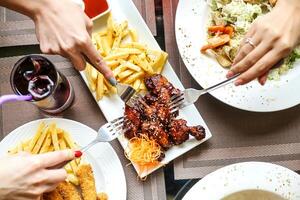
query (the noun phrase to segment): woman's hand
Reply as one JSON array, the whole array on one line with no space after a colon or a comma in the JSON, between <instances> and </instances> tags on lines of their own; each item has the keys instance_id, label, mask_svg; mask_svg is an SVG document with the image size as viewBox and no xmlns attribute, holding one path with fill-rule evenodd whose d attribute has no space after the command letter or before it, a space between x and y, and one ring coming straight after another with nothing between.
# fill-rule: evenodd
<instances>
[{"instance_id":1,"label":"woman's hand","mask_svg":"<svg viewBox=\"0 0 300 200\"><path fill-rule=\"evenodd\" d=\"M37 39L40 43L41 52L48 54L58 54L68 58L71 60L75 68L79 70L84 70L86 64L84 55L88 58L107 79L114 85L115 80L112 72L103 60L93 45L91 40L92 24L91 20L86 16L82 8L71 0L1 0L0 5L4 6L22 13L30 17L35 23Z\"/></svg>"},{"instance_id":2,"label":"woman's hand","mask_svg":"<svg viewBox=\"0 0 300 200\"><path fill-rule=\"evenodd\" d=\"M228 73L227 79L237 73L242 73L236 81L234 85L242 85L247 83L258 77L260 84L264 85L267 79L267 75L270 69L282 59L289 55L290 52L299 44L300 38L300 0L279 0L271 12L259 18L255 21L246 35L241 45L232 67ZM251 42L246 42L248 37Z\"/></svg>"},{"instance_id":3,"label":"woman's hand","mask_svg":"<svg viewBox=\"0 0 300 200\"><path fill-rule=\"evenodd\" d=\"M67 161L74 159L74 152L70 150L65 150L63 151L58 151L42 154L36 155L32 155L24 152L20 154L12 156L8 156L0 159L0 200L37 200L42 193L47 192L54 190L57 184L65 180L67 176L66 172L64 168L54 169L49 169L52 167Z\"/></svg>"}]
</instances>

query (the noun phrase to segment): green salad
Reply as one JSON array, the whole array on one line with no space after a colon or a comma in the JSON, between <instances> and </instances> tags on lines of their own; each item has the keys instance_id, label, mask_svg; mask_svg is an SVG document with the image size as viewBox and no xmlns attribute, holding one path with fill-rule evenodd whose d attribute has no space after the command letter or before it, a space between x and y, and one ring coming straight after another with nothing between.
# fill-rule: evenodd
<instances>
[{"instance_id":1,"label":"green salad","mask_svg":"<svg viewBox=\"0 0 300 200\"><path fill-rule=\"evenodd\" d=\"M203 52L209 49L216 55L216 58L221 65L226 68L230 67L236 55L241 42L254 20L259 17L271 11L276 1L268 0L211 0L211 19L208 26L208 45L204 46L201 50ZM296 48L283 62L278 68L272 70L272 71L269 75L269 79L276 80L280 79L280 75L285 73L292 68L296 60L300 58L300 48ZM218 40L216 36L219 36L220 32L224 34L221 40ZM231 28L235 32L233 33L227 30ZM227 33L231 37L224 37ZM219 27L225 27L222 29Z\"/></svg>"}]
</instances>

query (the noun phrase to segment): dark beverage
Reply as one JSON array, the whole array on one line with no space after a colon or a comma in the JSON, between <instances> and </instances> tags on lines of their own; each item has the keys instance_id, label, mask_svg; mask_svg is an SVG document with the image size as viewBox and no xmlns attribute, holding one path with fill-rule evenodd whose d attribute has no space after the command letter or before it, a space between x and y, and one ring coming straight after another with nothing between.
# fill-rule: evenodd
<instances>
[{"instance_id":1,"label":"dark beverage","mask_svg":"<svg viewBox=\"0 0 300 200\"><path fill-rule=\"evenodd\" d=\"M74 96L72 88L69 82L64 75L61 74L47 58L41 56L35 55L31 55L22 58L16 63L12 71L11 76L11 85L13 89L16 94L25 95L31 95L33 98L32 102L40 108L46 112L55 114L61 112L70 106L73 100Z\"/></svg>"}]
</instances>

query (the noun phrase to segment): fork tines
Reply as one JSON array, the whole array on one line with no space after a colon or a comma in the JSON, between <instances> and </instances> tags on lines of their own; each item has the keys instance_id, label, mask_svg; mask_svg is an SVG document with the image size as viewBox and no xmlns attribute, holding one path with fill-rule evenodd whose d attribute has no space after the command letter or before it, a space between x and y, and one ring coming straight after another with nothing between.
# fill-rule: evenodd
<instances>
[{"instance_id":1,"label":"fork tines","mask_svg":"<svg viewBox=\"0 0 300 200\"><path fill-rule=\"evenodd\" d=\"M172 113L178 111L180 109L184 102L184 93L182 92L177 95L175 95L171 97L171 101L169 105L170 109L171 114Z\"/></svg>"},{"instance_id":2,"label":"fork tines","mask_svg":"<svg viewBox=\"0 0 300 200\"><path fill-rule=\"evenodd\" d=\"M125 120L123 116L118 118L117 118L112 121L107 123L105 128L107 128L110 133L111 131L112 135L114 135L118 133L118 132L122 130L123 124Z\"/></svg>"}]
</instances>

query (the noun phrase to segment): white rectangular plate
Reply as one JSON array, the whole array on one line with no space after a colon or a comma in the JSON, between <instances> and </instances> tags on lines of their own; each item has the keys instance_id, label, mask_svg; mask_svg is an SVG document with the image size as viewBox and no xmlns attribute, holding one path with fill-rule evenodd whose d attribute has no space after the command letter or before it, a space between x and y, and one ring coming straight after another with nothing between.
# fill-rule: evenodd
<instances>
[{"instance_id":1,"label":"white rectangular plate","mask_svg":"<svg viewBox=\"0 0 300 200\"><path fill-rule=\"evenodd\" d=\"M139 13L137 9L131 0L109 0L112 15L115 20L119 21L128 20L129 26L137 30L139 37L139 41L148 45L149 48L156 49L160 50L160 48L143 19ZM155 167L148 170L142 172L138 167L134 165L135 168L140 177L144 177L151 173L162 166L167 164L171 161L207 140L212 136L210 131L207 126L200 114L194 105L193 105L180 110L179 118L187 119L188 125L202 125L206 130L206 136L202 141L197 141L194 137L190 137L189 140L178 146L174 146L165 152L165 158L161 161L161 165ZM124 109L124 104L117 95L113 95L109 97L105 97L97 103L98 104L104 115L107 120L110 121L114 119L123 115ZM164 69L162 74L176 87L180 89L184 89L182 84L174 71L169 63L167 63ZM94 32L98 32L102 29L106 27L107 16L102 16L104 17L99 18L94 21ZM128 140L123 136L121 136L118 138L124 150L127 146ZM81 75L88 86L88 83L84 72L81 72ZM95 99L95 94L93 94L93 95Z\"/></svg>"}]
</instances>

